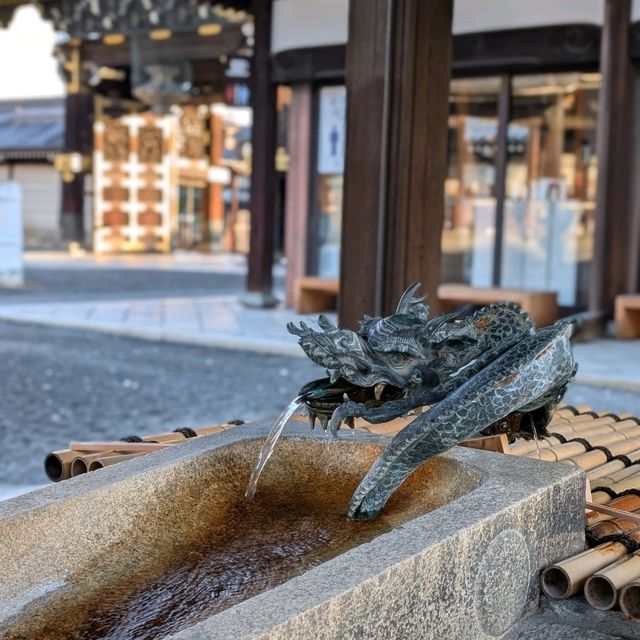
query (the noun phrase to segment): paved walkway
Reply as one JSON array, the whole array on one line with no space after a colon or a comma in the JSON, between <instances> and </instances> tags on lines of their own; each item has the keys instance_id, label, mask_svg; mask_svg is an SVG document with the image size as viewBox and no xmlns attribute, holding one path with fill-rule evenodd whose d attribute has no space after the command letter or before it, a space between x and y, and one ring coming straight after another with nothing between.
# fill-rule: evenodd
<instances>
[{"instance_id":1,"label":"paved walkway","mask_svg":"<svg viewBox=\"0 0 640 640\"><path fill-rule=\"evenodd\" d=\"M151 340L250 350L291 355L302 355L296 339L286 331L287 322L304 320L313 323L316 316L302 316L283 308L267 310L245 308L235 294L197 297L169 297L138 299L28 303L0 303L0 319L18 322L82 329ZM575 344L574 351L579 367L577 381L590 385L640 391L640 341L603 340Z\"/></svg>"},{"instance_id":2,"label":"paved walkway","mask_svg":"<svg viewBox=\"0 0 640 640\"><path fill-rule=\"evenodd\" d=\"M297 345L296 338L286 331L288 321L311 320L281 308L268 310L244 308L238 296L230 295L204 297L181 297L68 302L0 304L0 319L14 321L88 330L158 341L164 341L297 355L302 353Z\"/></svg>"},{"instance_id":3,"label":"paved walkway","mask_svg":"<svg viewBox=\"0 0 640 640\"><path fill-rule=\"evenodd\" d=\"M175 296L175 290L169 295L131 291L124 295L124 282L119 296L117 285L108 297L100 296L96 300L86 288L70 299L64 297L35 300L0 297L0 320L82 329L151 340L260 351L289 355L302 355L296 340L286 329L287 322L305 320L313 322L316 317L304 317L282 307L270 310L247 309L240 302L240 290L220 290L209 295L204 291ZM60 252L32 252L24 255L28 267L49 270L88 270L97 276L80 276L94 287L108 274L120 273L123 269L130 270L132 280L136 272L147 278L152 269L158 272L226 274L237 277L246 272L245 256L200 254L191 252L179 252L168 255L97 256L80 252L73 255ZM574 350L579 366L577 381L588 385L640 392L640 341L603 340L575 344ZM278 264L273 272L278 279L284 275L284 266ZM221 287L210 280L209 287ZM181 279L175 289L185 285Z\"/></svg>"}]
</instances>

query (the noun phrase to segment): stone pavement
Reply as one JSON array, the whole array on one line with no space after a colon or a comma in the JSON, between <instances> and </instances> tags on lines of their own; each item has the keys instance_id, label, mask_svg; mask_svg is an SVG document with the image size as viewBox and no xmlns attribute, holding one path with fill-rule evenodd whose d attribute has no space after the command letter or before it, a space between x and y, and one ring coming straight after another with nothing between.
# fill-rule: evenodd
<instances>
[{"instance_id":1,"label":"stone pavement","mask_svg":"<svg viewBox=\"0 0 640 640\"><path fill-rule=\"evenodd\" d=\"M94 331L149 340L257 351L289 355L302 355L295 338L286 331L287 322L302 320L313 323L316 316L301 316L281 307L269 310L244 308L237 294L226 295L136 298L26 302L0 299L0 319L4 320ZM574 351L579 366L576 381L593 386L640 392L640 340L620 341L609 338L575 344ZM335 313L327 315L335 321Z\"/></svg>"},{"instance_id":2,"label":"stone pavement","mask_svg":"<svg viewBox=\"0 0 640 640\"><path fill-rule=\"evenodd\" d=\"M178 252L168 255L97 256L80 252L72 255L61 252L33 252L24 254L26 265L42 274L77 273L69 283L77 292L73 297L61 292L18 295L0 295L0 320L81 329L150 340L268 352L286 355L302 355L295 338L286 331L287 322L300 320L315 321L315 316L306 318L282 307L270 310L248 309L241 304L242 278L247 268L244 256L199 254L192 252ZM574 350L579 367L576 381L596 387L640 392L640 340L624 341L603 339L575 344ZM275 265L276 295L282 298L281 285L285 267ZM200 279L195 284L184 280L189 275ZM51 287L55 284L45 278L44 287ZM137 277L141 281L133 286L126 286Z\"/></svg>"},{"instance_id":3,"label":"stone pavement","mask_svg":"<svg viewBox=\"0 0 640 640\"><path fill-rule=\"evenodd\" d=\"M180 297L112 300L51 302L43 303L0 303L0 319L20 322L89 330L156 341L162 341L295 355L301 354L295 338L286 331L287 322L310 319L281 308L269 310L245 308L235 294L203 297Z\"/></svg>"}]
</instances>

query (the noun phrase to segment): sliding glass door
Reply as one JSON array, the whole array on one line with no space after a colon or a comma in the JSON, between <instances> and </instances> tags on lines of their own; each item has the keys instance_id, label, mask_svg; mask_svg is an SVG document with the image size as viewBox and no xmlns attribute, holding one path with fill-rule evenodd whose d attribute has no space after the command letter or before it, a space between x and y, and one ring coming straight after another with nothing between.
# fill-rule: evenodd
<instances>
[{"instance_id":1,"label":"sliding glass door","mask_svg":"<svg viewBox=\"0 0 640 640\"><path fill-rule=\"evenodd\" d=\"M452 81L450 95L448 176L445 189L445 222L442 241L442 281L465 283L476 287L499 286L510 288L557 291L560 305L567 307L585 307L593 244L596 176L597 172L596 133L599 75L594 73L561 73L478 78Z\"/></svg>"},{"instance_id":2,"label":"sliding glass door","mask_svg":"<svg viewBox=\"0 0 640 640\"><path fill-rule=\"evenodd\" d=\"M473 79L452 81L449 99L448 174L445 186L445 217L442 240L442 281L463 283L478 286L491 286L496 214L496 199L495 195L498 128L498 103L501 86L501 77L488 77Z\"/></svg>"},{"instance_id":3,"label":"sliding glass door","mask_svg":"<svg viewBox=\"0 0 640 640\"><path fill-rule=\"evenodd\" d=\"M515 76L512 81L511 121L509 125L508 154L502 255L501 286L557 291L560 305L572 307L586 305L588 275L592 259L597 165L595 148L599 76L595 74L564 73L543 75Z\"/></svg>"}]
</instances>

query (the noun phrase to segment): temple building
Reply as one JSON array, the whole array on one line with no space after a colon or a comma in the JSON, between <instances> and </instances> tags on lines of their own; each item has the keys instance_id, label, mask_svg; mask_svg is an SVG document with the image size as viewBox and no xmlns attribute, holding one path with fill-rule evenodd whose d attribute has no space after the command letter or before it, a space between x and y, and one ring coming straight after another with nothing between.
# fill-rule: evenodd
<instances>
[{"instance_id":1,"label":"temple building","mask_svg":"<svg viewBox=\"0 0 640 640\"><path fill-rule=\"evenodd\" d=\"M175 248L248 251L251 110L248 83L252 50L252 22L245 3L159 3L77 2L37 2L43 18L51 21L59 35L56 51L66 83L66 95L55 160L60 191L50 201L59 203L59 213L46 219L59 225L58 243L76 241L98 253L152 251L169 251ZM1 2L5 24L18 2ZM34 139L23 129L24 155ZM12 134L0 123L0 135L16 137L16 124Z\"/></svg>"},{"instance_id":2,"label":"temple building","mask_svg":"<svg viewBox=\"0 0 640 640\"><path fill-rule=\"evenodd\" d=\"M637 134L640 129L636 64L640 59L640 0L495 0L489 4L466 0L256 0L145 2L39 0L35 5L64 37L57 49L67 82L64 146L55 163L61 177L60 235L64 241L80 241L97 252L168 251L179 248L249 252L248 290L259 305L273 304L271 266L276 252L287 258L287 304L293 304L297 285L303 278L318 277L357 293L340 299L340 318L348 323L366 312L387 310L410 279L419 279L437 300L439 284L554 293L562 314L587 309L607 315L617 293L638 291L640 283L640 208L634 204ZM6 23L21 0L0 0L0 21Z\"/></svg>"},{"instance_id":3,"label":"temple building","mask_svg":"<svg viewBox=\"0 0 640 640\"><path fill-rule=\"evenodd\" d=\"M453 1L452 73L449 84L447 154L444 219L441 241L441 282L484 287L557 291L559 306L568 310L585 309L589 304L589 284L592 276L598 181L603 159L598 149L597 130L602 108L601 36L606 6L602 0L479 3L468 0ZM306 245L289 255L288 296L292 303L295 280L308 274L337 279L340 273L346 109L345 75L349 12L349 0L274 0L273 55L274 79L292 86L288 150L298 163L291 166L286 205L286 228L293 237L307 237ZM634 36L640 28L640 2L634 2L630 18L629 58L640 55ZM631 138L618 153L628 153Z\"/></svg>"}]
</instances>

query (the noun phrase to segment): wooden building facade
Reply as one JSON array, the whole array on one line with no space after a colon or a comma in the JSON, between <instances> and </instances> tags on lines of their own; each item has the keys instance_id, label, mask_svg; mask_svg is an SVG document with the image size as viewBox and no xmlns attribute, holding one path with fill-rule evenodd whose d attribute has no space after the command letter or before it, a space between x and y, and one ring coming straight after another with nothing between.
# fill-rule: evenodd
<instances>
[{"instance_id":1,"label":"wooden building facade","mask_svg":"<svg viewBox=\"0 0 640 640\"><path fill-rule=\"evenodd\" d=\"M132 129L165 125L138 123L141 103L160 113L182 101L194 109L234 94L234 85L251 85L251 224L247 291L250 304L273 305L271 268L277 236L276 203L280 195L275 159L288 166L285 197L285 250L288 260L288 293L296 279L309 274L340 278L340 320L349 326L365 312L387 313L408 281L420 279L435 308L440 282L555 291L565 312L586 309L607 315L617 293L637 291L640 286L640 215L632 177L638 166L639 117L640 5L639 0L495 1L481 7L473 0L253 0L158 2L151 9L141 2L39 0L42 12L70 37L61 50L68 81L62 219L64 236L72 240L82 234L85 182L94 146L91 122L127 117L129 160L108 164L104 137L112 125L97 126L99 175L122 190L116 207L98 214L113 245L166 248L167 223L158 201L164 157L138 168L140 139ZM174 175L196 184L199 159L182 157L169 133L159 147ZM247 62L251 79L229 81L229 58ZM21 0L0 0L0 19L18 4ZM210 200L206 208L209 229L220 215ZM215 143L201 149L211 164ZM129 236L132 219L145 229ZM208 179L206 198L215 191ZM278 112L282 94L287 108Z\"/></svg>"},{"instance_id":2,"label":"wooden building facade","mask_svg":"<svg viewBox=\"0 0 640 640\"><path fill-rule=\"evenodd\" d=\"M365 311L388 312L407 282L420 279L435 308L439 283L555 292L564 314L587 309L608 315L617 293L638 291L638 219L634 180L640 105L634 98L638 84L640 3L628 1L510 2L499 0L487 6L465 0L442 2L331 0L326 2L275 0L276 37L272 59L274 81L291 86L292 99L289 134L290 174L286 212L290 247L302 233L307 241L289 254L288 299L292 302L295 280L306 275L340 278L342 323L351 324ZM327 162L326 151L341 111L343 118L342 162ZM333 23L316 17L333 10ZM301 26L314 23L302 36Z\"/></svg>"}]
</instances>

